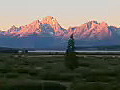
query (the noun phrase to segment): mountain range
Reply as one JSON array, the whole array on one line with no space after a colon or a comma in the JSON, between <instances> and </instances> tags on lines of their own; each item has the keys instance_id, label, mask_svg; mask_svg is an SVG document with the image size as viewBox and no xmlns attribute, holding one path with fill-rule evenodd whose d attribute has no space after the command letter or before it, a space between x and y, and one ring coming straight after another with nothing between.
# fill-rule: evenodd
<instances>
[{"instance_id":1,"label":"mountain range","mask_svg":"<svg viewBox=\"0 0 120 90\"><path fill-rule=\"evenodd\" d=\"M120 35L120 28L118 28L114 26L110 26L106 23L105 22L99 23L96 21L90 21L79 26L70 27L67 29L62 28L62 27L55 18L51 16L47 16L41 20L37 20L33 22L30 24L23 26L17 27L13 25L11 28L6 31L0 31L0 46L16 48L47 48L65 48L67 44L67 41L71 34L74 34L74 36L76 43L77 46L87 46L92 45L90 46L99 45L119 45L120 43L120 39L119 41Z\"/></svg>"}]
</instances>

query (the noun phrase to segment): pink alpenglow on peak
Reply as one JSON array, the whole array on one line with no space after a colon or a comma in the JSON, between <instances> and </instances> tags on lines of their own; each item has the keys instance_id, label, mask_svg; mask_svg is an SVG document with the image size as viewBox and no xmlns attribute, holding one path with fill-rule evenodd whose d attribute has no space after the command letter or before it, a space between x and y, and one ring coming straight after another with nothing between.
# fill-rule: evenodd
<instances>
[{"instance_id":1,"label":"pink alpenglow on peak","mask_svg":"<svg viewBox=\"0 0 120 90\"><path fill-rule=\"evenodd\" d=\"M33 22L30 24L23 26L20 27L19 31L17 31L17 28L13 27L9 30L8 29L9 33L14 34L14 36L20 36L20 37L29 35L34 34L38 34L45 33L53 35L55 34L57 36L63 36L64 34L64 30L57 21L56 19L51 16L48 16L44 18L40 21L41 20L37 20Z\"/></svg>"},{"instance_id":2,"label":"pink alpenglow on peak","mask_svg":"<svg viewBox=\"0 0 120 90\"><path fill-rule=\"evenodd\" d=\"M52 16L48 16L42 19L38 20L37 20L33 22L30 24L23 26L18 27L20 28L13 26L6 32L2 34L4 35L11 36L15 36L22 37L31 35L35 34L33 35L51 36L58 36L62 37L61 36L65 38L69 38L72 33L74 33L74 35L75 39L86 40L97 40L95 39L99 40L108 39L114 36L119 35L120 35L120 28L119 28L112 26L107 26L109 25L105 22L99 23L98 22L93 20L94 21L90 21L79 26L69 27L67 30L61 27L57 20L53 17Z\"/></svg>"},{"instance_id":3,"label":"pink alpenglow on peak","mask_svg":"<svg viewBox=\"0 0 120 90\"><path fill-rule=\"evenodd\" d=\"M63 29L55 18L51 16L46 16L48 17L43 18L41 22L44 26L44 24L49 24L54 30L56 36L62 36L64 33L64 29Z\"/></svg>"},{"instance_id":4,"label":"pink alpenglow on peak","mask_svg":"<svg viewBox=\"0 0 120 90\"><path fill-rule=\"evenodd\" d=\"M74 36L79 39L100 39L101 40L102 39L111 37L111 32L108 28L108 27L107 23L103 22L101 23L97 23L97 21L90 21L90 22L83 24L80 26L68 28L70 29L68 30L74 32Z\"/></svg>"},{"instance_id":5,"label":"pink alpenglow on peak","mask_svg":"<svg viewBox=\"0 0 120 90\"><path fill-rule=\"evenodd\" d=\"M39 20L37 20L32 23L22 27L22 28L19 32L15 33L18 34L22 36L23 36L26 35L24 36L31 34L36 34L34 33L38 34L43 31L41 29L41 24Z\"/></svg>"}]
</instances>

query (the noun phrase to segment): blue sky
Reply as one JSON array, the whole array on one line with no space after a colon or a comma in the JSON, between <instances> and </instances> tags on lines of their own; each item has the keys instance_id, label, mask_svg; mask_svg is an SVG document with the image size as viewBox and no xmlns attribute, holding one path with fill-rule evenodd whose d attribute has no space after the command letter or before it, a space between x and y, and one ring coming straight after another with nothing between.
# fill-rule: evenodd
<instances>
[{"instance_id":1,"label":"blue sky","mask_svg":"<svg viewBox=\"0 0 120 90\"><path fill-rule=\"evenodd\" d=\"M42 17L49 16L54 16L59 22L63 27L67 28L70 26L74 26L79 25L83 23L85 23L91 20L96 20L99 22L105 21L106 22L110 25L115 25L119 27L120 21L120 0L0 0L0 29L6 29L13 25L19 26L28 24L37 19L44 18Z\"/></svg>"}]
</instances>

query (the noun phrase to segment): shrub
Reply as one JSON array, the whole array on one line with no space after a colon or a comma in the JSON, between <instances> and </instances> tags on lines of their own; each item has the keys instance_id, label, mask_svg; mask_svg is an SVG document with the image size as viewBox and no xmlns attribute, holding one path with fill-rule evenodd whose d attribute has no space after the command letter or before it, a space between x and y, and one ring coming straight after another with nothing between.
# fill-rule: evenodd
<instances>
[{"instance_id":1,"label":"shrub","mask_svg":"<svg viewBox=\"0 0 120 90\"><path fill-rule=\"evenodd\" d=\"M65 66L70 69L73 70L79 66L78 57L77 57L75 52L69 52L71 53L67 53L65 56Z\"/></svg>"}]
</instances>

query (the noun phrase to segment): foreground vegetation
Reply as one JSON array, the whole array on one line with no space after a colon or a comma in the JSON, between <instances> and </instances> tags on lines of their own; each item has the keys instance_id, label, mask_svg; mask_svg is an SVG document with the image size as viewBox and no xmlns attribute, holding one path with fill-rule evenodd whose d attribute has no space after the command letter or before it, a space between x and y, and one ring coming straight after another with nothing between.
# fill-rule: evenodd
<instances>
[{"instance_id":1,"label":"foreground vegetation","mask_svg":"<svg viewBox=\"0 0 120 90\"><path fill-rule=\"evenodd\" d=\"M37 57L30 57L30 55L24 55L6 54L0 54L0 90L66 90L66 88L69 90L120 90L120 58L118 57L105 57L85 56L79 56L78 60L79 62L79 66L75 69L73 70L67 69L64 63L64 56L60 56L44 57L41 56Z\"/></svg>"}]
</instances>

